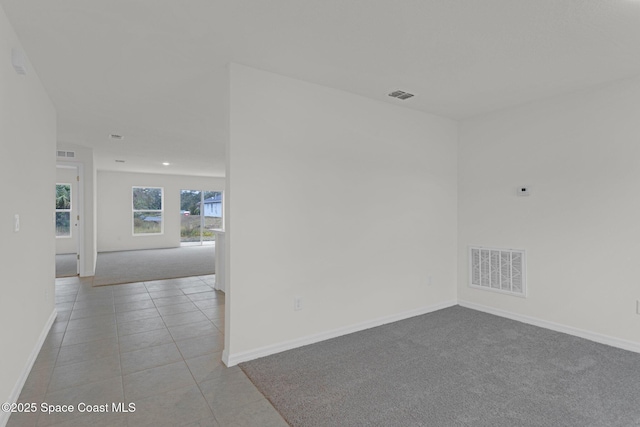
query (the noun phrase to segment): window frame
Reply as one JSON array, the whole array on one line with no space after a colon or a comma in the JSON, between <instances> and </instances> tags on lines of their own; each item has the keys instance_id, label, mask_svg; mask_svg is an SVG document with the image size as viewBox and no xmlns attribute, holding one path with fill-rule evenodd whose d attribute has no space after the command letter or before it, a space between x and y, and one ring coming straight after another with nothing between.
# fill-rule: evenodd
<instances>
[{"instance_id":1,"label":"window frame","mask_svg":"<svg viewBox=\"0 0 640 427\"><path fill-rule=\"evenodd\" d=\"M132 213L131 217L132 235L133 237L150 236L156 236L164 234L164 209L165 205L164 194L164 187L146 186L137 185L132 187L131 194L131 203ZM136 188L147 189L156 189L160 190L160 195L161 209L157 210L149 209L135 209L134 202L134 191ZM159 232L149 233L136 233L135 228L135 217L136 213L159 213L161 219L160 223L161 227Z\"/></svg>"}]
</instances>

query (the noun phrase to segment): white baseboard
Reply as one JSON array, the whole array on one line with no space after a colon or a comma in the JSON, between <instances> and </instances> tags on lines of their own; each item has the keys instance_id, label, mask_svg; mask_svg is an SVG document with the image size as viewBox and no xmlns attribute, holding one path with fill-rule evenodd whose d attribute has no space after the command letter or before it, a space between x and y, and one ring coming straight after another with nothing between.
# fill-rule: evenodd
<instances>
[{"instance_id":1,"label":"white baseboard","mask_svg":"<svg viewBox=\"0 0 640 427\"><path fill-rule=\"evenodd\" d=\"M224 366L230 367L229 362L229 355L227 349L224 349L222 353L222 362L226 365Z\"/></svg>"},{"instance_id":2,"label":"white baseboard","mask_svg":"<svg viewBox=\"0 0 640 427\"><path fill-rule=\"evenodd\" d=\"M575 336L599 343L634 352L640 353L640 343L626 340L573 327L537 318L527 316L498 309L466 301L459 300L458 304L463 307L526 323L532 325Z\"/></svg>"},{"instance_id":3,"label":"white baseboard","mask_svg":"<svg viewBox=\"0 0 640 427\"><path fill-rule=\"evenodd\" d=\"M456 300L451 300L428 306L356 324L292 340L247 351L229 354L226 348L223 352L222 360L228 366L234 366L240 363L292 349L348 334L417 316L457 305Z\"/></svg>"},{"instance_id":4,"label":"white baseboard","mask_svg":"<svg viewBox=\"0 0 640 427\"><path fill-rule=\"evenodd\" d=\"M13 403L17 402L23 387L29 375L37 357L48 334L57 316L57 312L55 308L46 323L28 359L23 371L15 385L7 401L9 403ZM0 411L0 426L5 427L11 414L6 412Z\"/></svg>"}]
</instances>

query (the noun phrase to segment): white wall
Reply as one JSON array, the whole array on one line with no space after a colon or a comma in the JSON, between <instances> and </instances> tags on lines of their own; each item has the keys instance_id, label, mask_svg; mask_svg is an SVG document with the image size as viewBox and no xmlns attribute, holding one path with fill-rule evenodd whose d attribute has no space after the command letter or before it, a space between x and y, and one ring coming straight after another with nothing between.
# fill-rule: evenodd
<instances>
[{"instance_id":1,"label":"white wall","mask_svg":"<svg viewBox=\"0 0 640 427\"><path fill-rule=\"evenodd\" d=\"M640 343L640 316L636 314L636 300L640 299L640 283L638 272L640 244L640 78L621 82L592 91L550 99L467 121L461 124L459 150L459 299L616 338ZM527 249L529 298L524 299L468 288L467 249L469 245L478 245ZM528 197L515 197L515 188L520 185L530 185L533 193Z\"/></svg>"},{"instance_id":2,"label":"white wall","mask_svg":"<svg viewBox=\"0 0 640 427\"><path fill-rule=\"evenodd\" d=\"M231 65L231 114L227 169L228 191L227 240L230 246L228 300L230 316L230 341L225 346L230 358L260 348L456 299L456 161L457 131L455 122L350 94L237 65ZM304 309L293 311L293 297L303 296ZM433 277L432 285L428 285L428 275Z\"/></svg>"},{"instance_id":3,"label":"white wall","mask_svg":"<svg viewBox=\"0 0 640 427\"><path fill-rule=\"evenodd\" d=\"M14 398L30 358L54 310L55 242L53 207L54 203L56 130L56 111L32 67L26 76L17 75L11 64L11 48L21 46L2 8L0 8L0 145L3 162L0 172L0 178L3 183L3 208L0 213L0 323L2 330L0 341L0 403ZM14 214L20 214L20 232L14 232ZM8 415L0 412L0 426Z\"/></svg>"},{"instance_id":4,"label":"white wall","mask_svg":"<svg viewBox=\"0 0 640 427\"><path fill-rule=\"evenodd\" d=\"M108 251L129 250L176 247L180 246L180 190L185 189L224 191L224 178L135 173L98 171L97 178L98 252ZM159 235L132 236L132 186L164 187L164 233Z\"/></svg>"}]
</instances>

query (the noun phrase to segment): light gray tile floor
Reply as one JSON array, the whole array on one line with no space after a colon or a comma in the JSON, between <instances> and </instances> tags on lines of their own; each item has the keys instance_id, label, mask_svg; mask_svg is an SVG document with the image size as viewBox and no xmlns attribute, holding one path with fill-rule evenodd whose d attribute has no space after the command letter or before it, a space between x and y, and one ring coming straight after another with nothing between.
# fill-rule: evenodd
<instances>
[{"instance_id":1,"label":"light gray tile floor","mask_svg":"<svg viewBox=\"0 0 640 427\"><path fill-rule=\"evenodd\" d=\"M224 339L224 294L213 290L213 276L198 277L99 287L93 288L90 281L75 277L56 279L56 299L58 316L41 350L19 398L20 403L37 403L37 413L14 413L9 420L7 427L30 426L89 426L93 427L144 426L204 426L215 427L238 426L287 426L287 424L238 367L227 368L221 361ZM42 413L40 409L43 402L50 405L74 405L75 412ZM79 403L108 407L108 412L79 412ZM115 413L111 403L135 404L135 412Z\"/></svg>"}]
</instances>

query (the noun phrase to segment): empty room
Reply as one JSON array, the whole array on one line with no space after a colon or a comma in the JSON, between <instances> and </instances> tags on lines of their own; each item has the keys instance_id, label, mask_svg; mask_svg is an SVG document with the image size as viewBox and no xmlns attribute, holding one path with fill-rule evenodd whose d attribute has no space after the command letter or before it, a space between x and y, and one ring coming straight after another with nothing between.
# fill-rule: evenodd
<instances>
[{"instance_id":1,"label":"empty room","mask_svg":"<svg viewBox=\"0 0 640 427\"><path fill-rule=\"evenodd\" d=\"M635 272L640 251L640 66L640 2L636 0L352 1L93 1L0 0L0 123L6 193L0 230L1 278L0 426L640 426L640 282Z\"/></svg>"}]
</instances>

